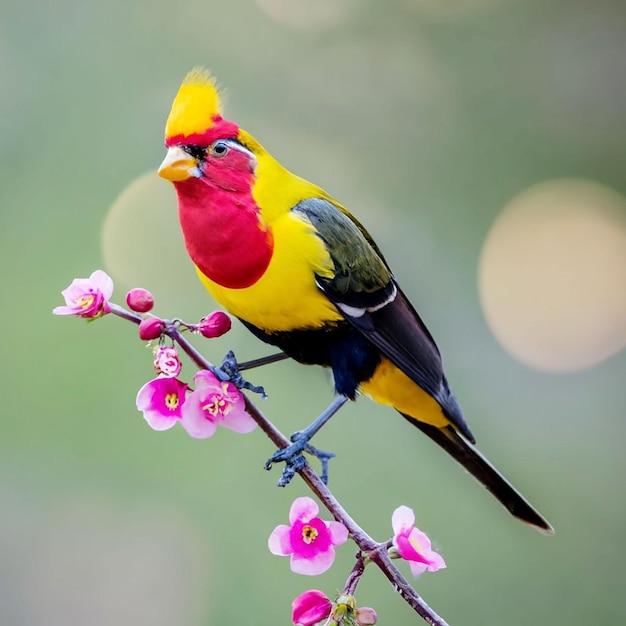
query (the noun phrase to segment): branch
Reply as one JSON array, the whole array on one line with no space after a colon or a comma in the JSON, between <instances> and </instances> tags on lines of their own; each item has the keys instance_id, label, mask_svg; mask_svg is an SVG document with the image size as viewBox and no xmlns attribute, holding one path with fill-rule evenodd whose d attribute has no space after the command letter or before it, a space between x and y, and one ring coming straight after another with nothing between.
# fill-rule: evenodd
<instances>
[{"instance_id":1,"label":"branch","mask_svg":"<svg viewBox=\"0 0 626 626\"><path fill-rule=\"evenodd\" d=\"M378 543L358 525L338 501L319 476L308 463L297 473L337 521L346 526L353 540L362 552L346 583L346 587L355 588L363 572L366 557L375 563L406 602L431 626L448 626L447 622L436 613L417 593L408 581L393 564L388 553L389 542ZM175 341L194 363L201 369L211 370L213 366L188 340L180 331L178 321L164 321L163 333ZM246 409L261 429L279 449L285 448L291 443L256 406L248 397L244 395ZM113 303L109 303L110 312L117 316L137 324L145 318Z\"/></svg>"}]
</instances>

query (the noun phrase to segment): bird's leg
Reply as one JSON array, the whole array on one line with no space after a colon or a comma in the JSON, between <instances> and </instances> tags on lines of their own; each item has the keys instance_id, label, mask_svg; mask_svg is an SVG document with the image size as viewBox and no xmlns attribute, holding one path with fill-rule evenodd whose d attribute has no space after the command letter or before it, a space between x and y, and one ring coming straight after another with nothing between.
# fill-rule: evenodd
<instances>
[{"instance_id":1,"label":"bird's leg","mask_svg":"<svg viewBox=\"0 0 626 626\"><path fill-rule=\"evenodd\" d=\"M244 362L238 364L238 370L243 371L247 369L251 369L273 363L278 362L290 358L285 352L280 352L275 354Z\"/></svg>"},{"instance_id":2,"label":"bird's leg","mask_svg":"<svg viewBox=\"0 0 626 626\"><path fill-rule=\"evenodd\" d=\"M288 484L296 473L305 466L306 461L302 453L306 452L318 458L322 465L321 479L326 483L328 479L328 461L335 456L333 453L321 451L309 444L310 440L348 400L347 396L339 395L308 427L291 435L292 444L275 452L265 464L265 469L270 469L273 463L284 461L285 465L282 475L277 484L282 487Z\"/></svg>"},{"instance_id":3,"label":"bird's leg","mask_svg":"<svg viewBox=\"0 0 626 626\"><path fill-rule=\"evenodd\" d=\"M231 382L239 389L245 389L261 395L264 400L267 397L263 387L254 385L242 377L240 373L241 370L249 369L282 360L289 357L285 354L281 353L238 364L233 351L229 351L224 358L219 367L212 367L211 370L218 379Z\"/></svg>"}]
</instances>

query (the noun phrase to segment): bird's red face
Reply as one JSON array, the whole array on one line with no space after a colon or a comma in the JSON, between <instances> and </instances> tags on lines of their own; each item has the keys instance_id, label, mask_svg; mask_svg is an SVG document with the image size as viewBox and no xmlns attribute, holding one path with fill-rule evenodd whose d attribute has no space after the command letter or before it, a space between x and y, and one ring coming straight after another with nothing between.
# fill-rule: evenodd
<instances>
[{"instance_id":1,"label":"bird's red face","mask_svg":"<svg viewBox=\"0 0 626 626\"><path fill-rule=\"evenodd\" d=\"M214 126L206 132L189 136L180 135L166 140L167 153L159 169L159 175L173 182L178 192L179 217L189 255L204 275L224 287L241 288L254 284L266 269L273 251L273 240L271 232L260 220L260 211L252 195L257 160L252 151L233 136L225 136Z\"/></svg>"},{"instance_id":2,"label":"bird's red face","mask_svg":"<svg viewBox=\"0 0 626 626\"><path fill-rule=\"evenodd\" d=\"M227 191L241 192L250 191L254 178L257 161L253 153L237 139L238 127L233 123L215 116L212 126L204 132L191 135L178 135L165 140L168 151L158 171L159 175L175 183L180 183L192 179L200 179L203 183Z\"/></svg>"}]
</instances>

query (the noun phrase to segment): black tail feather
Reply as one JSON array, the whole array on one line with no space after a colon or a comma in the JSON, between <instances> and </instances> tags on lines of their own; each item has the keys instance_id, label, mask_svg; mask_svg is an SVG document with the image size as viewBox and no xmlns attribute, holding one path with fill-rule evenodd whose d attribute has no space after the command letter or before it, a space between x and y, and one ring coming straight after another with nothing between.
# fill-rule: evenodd
<instances>
[{"instance_id":1,"label":"black tail feather","mask_svg":"<svg viewBox=\"0 0 626 626\"><path fill-rule=\"evenodd\" d=\"M549 535L554 534L554 529L546 519L533 507L526 500L495 468L476 448L469 443L452 427L439 428L419 421L407 415L402 415L445 450L485 487L518 519L535 527L540 531Z\"/></svg>"}]
</instances>

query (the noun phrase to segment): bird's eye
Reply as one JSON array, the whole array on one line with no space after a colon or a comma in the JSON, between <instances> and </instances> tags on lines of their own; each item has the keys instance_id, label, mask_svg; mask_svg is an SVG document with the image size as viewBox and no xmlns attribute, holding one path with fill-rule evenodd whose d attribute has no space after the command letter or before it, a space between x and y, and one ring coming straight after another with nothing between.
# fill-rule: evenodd
<instances>
[{"instance_id":1,"label":"bird's eye","mask_svg":"<svg viewBox=\"0 0 626 626\"><path fill-rule=\"evenodd\" d=\"M212 156L219 158L224 157L228 153L229 149L228 145L222 141L217 141L211 145L210 150Z\"/></svg>"}]
</instances>

